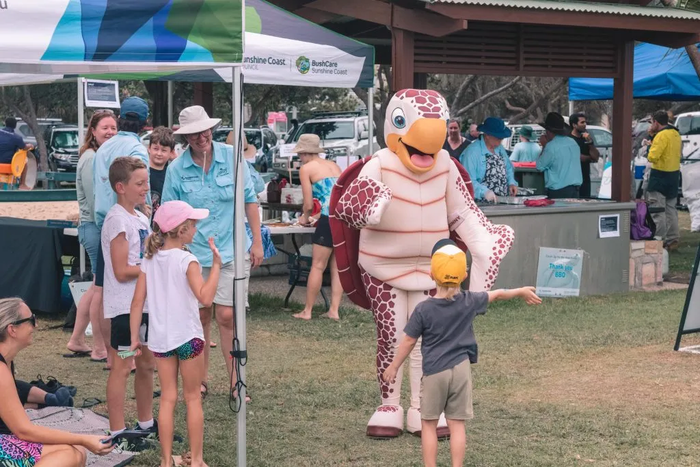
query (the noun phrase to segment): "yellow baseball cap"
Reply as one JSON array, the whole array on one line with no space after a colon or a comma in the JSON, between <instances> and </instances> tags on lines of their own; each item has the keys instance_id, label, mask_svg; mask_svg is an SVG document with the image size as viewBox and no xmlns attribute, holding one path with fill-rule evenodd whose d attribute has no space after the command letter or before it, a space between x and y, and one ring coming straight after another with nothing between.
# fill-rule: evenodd
<instances>
[{"instance_id":1,"label":"yellow baseball cap","mask_svg":"<svg viewBox=\"0 0 700 467\"><path fill-rule=\"evenodd\" d=\"M466 254L451 239L444 239L437 242L433 248L431 260L431 272L434 279L438 286L451 287L459 286L466 278L467 274L467 263Z\"/></svg>"}]
</instances>

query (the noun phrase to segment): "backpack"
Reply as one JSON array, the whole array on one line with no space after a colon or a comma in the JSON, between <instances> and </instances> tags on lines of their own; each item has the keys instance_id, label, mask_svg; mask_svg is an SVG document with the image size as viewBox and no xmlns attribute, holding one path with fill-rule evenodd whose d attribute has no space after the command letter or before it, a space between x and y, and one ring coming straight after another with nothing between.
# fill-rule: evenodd
<instances>
[{"instance_id":1,"label":"backpack","mask_svg":"<svg viewBox=\"0 0 700 467\"><path fill-rule=\"evenodd\" d=\"M648 209L648 204L644 201L637 201L635 209L632 212L630 218L630 238L633 240L648 240L653 239L656 230L656 226Z\"/></svg>"}]
</instances>

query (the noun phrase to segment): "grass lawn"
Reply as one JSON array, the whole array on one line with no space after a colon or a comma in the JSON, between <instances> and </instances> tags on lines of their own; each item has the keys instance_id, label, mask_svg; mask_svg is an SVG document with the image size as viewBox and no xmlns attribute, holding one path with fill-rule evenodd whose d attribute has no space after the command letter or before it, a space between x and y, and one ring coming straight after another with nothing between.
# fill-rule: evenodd
<instances>
[{"instance_id":1,"label":"grass lawn","mask_svg":"<svg viewBox=\"0 0 700 467\"><path fill-rule=\"evenodd\" d=\"M679 227L681 231L681 239L679 249L671 253L669 257L669 267L670 279L675 282L687 283L691 274L697 249L700 244L700 232L690 232L690 217L687 211L679 211Z\"/></svg>"},{"instance_id":2,"label":"grass lawn","mask_svg":"<svg viewBox=\"0 0 700 467\"><path fill-rule=\"evenodd\" d=\"M475 390L475 419L468 424L468 466L566 466L570 465L683 466L697 465L700 457L700 436L696 427L700 415L697 394L700 389L699 356L671 351L684 299L684 291L628 294L568 300L548 300L540 307L527 307L515 302L496 305L474 325L481 349L480 362L474 366ZM319 319L306 323L292 319L289 312L282 311L282 300L253 295L248 327L250 360L248 378L254 401L248 412L248 466L420 466L420 440L408 435L387 442L365 438L365 426L379 400L374 368L374 324L369 313L345 310L341 324ZM18 376L31 379L39 372L79 386L79 397L105 397L106 372L86 359L68 360L60 357L68 335L45 327L52 323L44 320L33 345L18 357ZM205 458L211 467L235 465L235 416L229 409L222 356L218 350L214 353L212 392L205 403ZM137 457L134 466L158 465L158 452L148 452ZM441 442L440 465L448 465L448 444ZM178 412L178 432L185 434L183 409ZM134 416L134 403L130 400L129 409ZM185 450L185 446L176 446L177 454Z\"/></svg>"}]
</instances>

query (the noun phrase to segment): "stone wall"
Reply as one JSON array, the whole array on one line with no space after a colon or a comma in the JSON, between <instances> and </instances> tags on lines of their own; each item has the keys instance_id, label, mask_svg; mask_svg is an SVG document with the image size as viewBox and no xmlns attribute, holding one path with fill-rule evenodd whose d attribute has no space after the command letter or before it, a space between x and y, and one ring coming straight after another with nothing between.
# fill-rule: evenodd
<instances>
[{"instance_id":1,"label":"stone wall","mask_svg":"<svg viewBox=\"0 0 700 467\"><path fill-rule=\"evenodd\" d=\"M631 241L630 246L629 282L630 290L643 290L655 287L663 283L663 242L654 240L652 241Z\"/></svg>"}]
</instances>

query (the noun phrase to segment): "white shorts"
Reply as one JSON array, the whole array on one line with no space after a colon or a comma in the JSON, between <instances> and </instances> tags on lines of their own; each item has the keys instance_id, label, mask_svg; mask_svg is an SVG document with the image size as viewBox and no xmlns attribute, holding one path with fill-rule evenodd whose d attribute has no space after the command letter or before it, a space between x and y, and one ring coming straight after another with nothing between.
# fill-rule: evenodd
<instances>
[{"instance_id":1,"label":"white shorts","mask_svg":"<svg viewBox=\"0 0 700 467\"><path fill-rule=\"evenodd\" d=\"M234 305L234 286L235 270L233 262L230 262L222 265L216 293L214 300L214 303L218 305L233 307ZM209 267L202 267L202 274L206 282L212 269ZM199 303L200 308L203 308L203 304Z\"/></svg>"}]
</instances>

